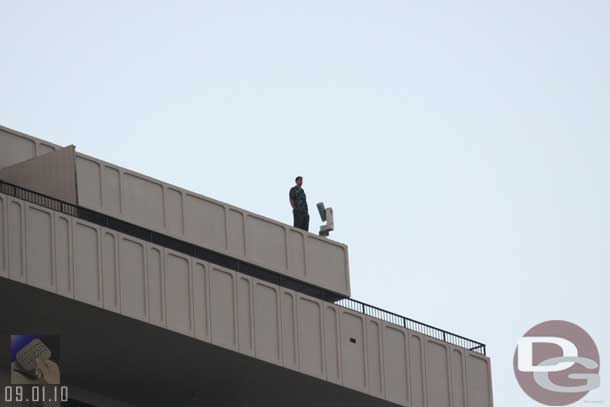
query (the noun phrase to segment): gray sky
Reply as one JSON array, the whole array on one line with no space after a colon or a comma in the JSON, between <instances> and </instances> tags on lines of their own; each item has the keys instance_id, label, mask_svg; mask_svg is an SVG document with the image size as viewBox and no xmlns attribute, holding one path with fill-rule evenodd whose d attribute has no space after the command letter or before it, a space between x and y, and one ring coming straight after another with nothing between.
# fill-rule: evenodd
<instances>
[{"instance_id":1,"label":"gray sky","mask_svg":"<svg viewBox=\"0 0 610 407\"><path fill-rule=\"evenodd\" d=\"M610 159L610 2L602 1L338 1L56 1L0 1L0 124L65 145L75 143L80 151L288 223L292 222L287 193L296 175L302 175L310 204L323 200L335 208L337 230L333 238L349 244L353 297L487 343L491 359L496 407L535 405L519 389L512 372L512 356L518 338L533 325L549 319L564 319L582 325L596 340L602 356L602 387L586 398L610 403L606 364L610 363L610 331L608 327L610 250Z\"/></svg>"}]
</instances>

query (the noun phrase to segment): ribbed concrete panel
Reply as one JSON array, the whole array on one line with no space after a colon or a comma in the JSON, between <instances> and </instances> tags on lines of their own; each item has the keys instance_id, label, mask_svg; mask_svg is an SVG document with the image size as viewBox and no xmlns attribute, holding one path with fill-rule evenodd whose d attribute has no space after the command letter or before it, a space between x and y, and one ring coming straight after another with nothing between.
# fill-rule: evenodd
<instances>
[{"instance_id":1,"label":"ribbed concrete panel","mask_svg":"<svg viewBox=\"0 0 610 407\"><path fill-rule=\"evenodd\" d=\"M148 267L147 271L148 289L148 298L149 320L151 323L162 326L166 326L164 293L165 281L164 273L163 248L156 246L148 245Z\"/></svg>"},{"instance_id":2,"label":"ribbed concrete panel","mask_svg":"<svg viewBox=\"0 0 610 407\"><path fill-rule=\"evenodd\" d=\"M361 391L367 388L366 373L365 351L364 332L364 323L365 317L362 315L357 315L350 312L342 312L342 351L343 349L342 360L343 384Z\"/></svg>"},{"instance_id":3,"label":"ribbed concrete panel","mask_svg":"<svg viewBox=\"0 0 610 407\"><path fill-rule=\"evenodd\" d=\"M57 292L63 296L73 297L72 248L72 234L71 221L68 217L55 213L55 262L57 285Z\"/></svg>"},{"instance_id":4,"label":"ribbed concrete panel","mask_svg":"<svg viewBox=\"0 0 610 407\"><path fill-rule=\"evenodd\" d=\"M248 244L247 249L249 255L252 259L260 264L265 264L276 270L285 270L287 267L285 256L277 255L280 253L286 254L285 231L283 227L277 224L255 216L248 216L246 226L247 240Z\"/></svg>"},{"instance_id":5,"label":"ribbed concrete panel","mask_svg":"<svg viewBox=\"0 0 610 407\"><path fill-rule=\"evenodd\" d=\"M163 229L164 225L163 204L164 200L163 193L163 188L160 183L156 183L142 177L127 172L123 174L125 182L124 195L124 212L126 217L131 221L137 224L144 225L150 225L151 228L158 229Z\"/></svg>"},{"instance_id":6,"label":"ribbed concrete panel","mask_svg":"<svg viewBox=\"0 0 610 407\"><path fill-rule=\"evenodd\" d=\"M299 350L300 369L305 372L313 376L320 377L324 377L324 361L323 348L324 344L322 310L322 303L305 297L299 297L298 310L299 315L298 322L299 334L298 338Z\"/></svg>"},{"instance_id":7,"label":"ribbed concrete panel","mask_svg":"<svg viewBox=\"0 0 610 407\"><path fill-rule=\"evenodd\" d=\"M13 280L25 282L25 264L24 225L24 203L12 199L8 205L8 220L7 225L8 243L9 275Z\"/></svg>"},{"instance_id":8,"label":"ribbed concrete panel","mask_svg":"<svg viewBox=\"0 0 610 407\"><path fill-rule=\"evenodd\" d=\"M308 237L307 242L307 276L312 281L325 286L340 288L341 292L349 292L349 279L347 271L347 252L341 245L335 244L322 238ZM336 272L341 269L343 272Z\"/></svg>"},{"instance_id":9,"label":"ribbed concrete panel","mask_svg":"<svg viewBox=\"0 0 610 407\"><path fill-rule=\"evenodd\" d=\"M194 307L195 333L197 338L208 341L210 340L209 317L209 291L207 267L204 263L195 261L193 281L194 289L193 288Z\"/></svg>"},{"instance_id":10,"label":"ribbed concrete panel","mask_svg":"<svg viewBox=\"0 0 610 407\"><path fill-rule=\"evenodd\" d=\"M229 252L238 254L240 256L245 256L245 232L244 215L238 211L232 210L228 210L228 246Z\"/></svg>"},{"instance_id":11,"label":"ribbed concrete panel","mask_svg":"<svg viewBox=\"0 0 610 407\"><path fill-rule=\"evenodd\" d=\"M453 397L452 398L453 407L466 407L464 374L463 373L464 370L463 351L455 349L451 350L451 366L452 388Z\"/></svg>"},{"instance_id":12,"label":"ribbed concrete panel","mask_svg":"<svg viewBox=\"0 0 610 407\"><path fill-rule=\"evenodd\" d=\"M324 380L405 406L414 407L446 406L457 407L490 407L492 398L489 359L481 355L440 342L431 338L323 301L150 244L137 239L0 194L0 236L5 236L4 247L11 247L0 261L10 265L8 276L18 282L23 276L21 259L27 259L29 284L35 286L47 281L49 267L41 263L46 259L55 266L55 287L58 294L68 297L156 325ZM40 251L42 257L30 259L34 251Z\"/></svg>"},{"instance_id":13,"label":"ribbed concrete panel","mask_svg":"<svg viewBox=\"0 0 610 407\"><path fill-rule=\"evenodd\" d=\"M411 379L411 398L413 407L426 407L426 383L425 379L426 375L424 360L424 344L422 338L418 335L409 335L409 351L410 361L409 366L410 368L409 375ZM403 391L400 388L400 375L394 376L390 373L386 373L387 383L387 392L389 400L396 400L401 399ZM387 349L386 353L391 359L391 349ZM391 366L386 363L386 372L390 371L387 367Z\"/></svg>"},{"instance_id":14,"label":"ribbed concrete panel","mask_svg":"<svg viewBox=\"0 0 610 407\"><path fill-rule=\"evenodd\" d=\"M27 136L23 136L4 128L0 128L0 168L4 168L25 160L32 158L36 156L36 145L35 141Z\"/></svg>"},{"instance_id":15,"label":"ribbed concrete panel","mask_svg":"<svg viewBox=\"0 0 610 407\"><path fill-rule=\"evenodd\" d=\"M185 227L186 237L191 241L199 245L216 250L223 251L226 247L226 236L225 213L224 207L210 200L206 199L188 193L185 200Z\"/></svg>"},{"instance_id":16,"label":"ribbed concrete panel","mask_svg":"<svg viewBox=\"0 0 610 407\"><path fill-rule=\"evenodd\" d=\"M278 287L264 283L257 283L254 287L254 307L255 329L255 348L256 356L271 363L281 364L280 329L280 317L279 300L280 292Z\"/></svg>"},{"instance_id":17,"label":"ribbed concrete panel","mask_svg":"<svg viewBox=\"0 0 610 407\"><path fill-rule=\"evenodd\" d=\"M26 242L27 246L26 257L28 283L37 287L50 291L55 291L55 282L53 266L54 262L53 255L53 216L52 212L39 209L35 207L27 207L27 223Z\"/></svg>"},{"instance_id":18,"label":"ribbed concrete panel","mask_svg":"<svg viewBox=\"0 0 610 407\"><path fill-rule=\"evenodd\" d=\"M94 160L77 155L76 159L77 179L78 199L79 205L96 210L101 210L103 206L102 199L102 185L101 176L102 168L101 164ZM112 214L112 210L108 210L108 214Z\"/></svg>"},{"instance_id":19,"label":"ribbed concrete panel","mask_svg":"<svg viewBox=\"0 0 610 407\"><path fill-rule=\"evenodd\" d=\"M116 169L104 165L103 170L104 175L102 178L102 192L104 209L110 214L116 216L121 213L121 193L120 172Z\"/></svg>"},{"instance_id":20,"label":"ribbed concrete panel","mask_svg":"<svg viewBox=\"0 0 610 407\"><path fill-rule=\"evenodd\" d=\"M178 235L182 235L184 232L184 222L183 201L181 192L172 188L166 188L166 218L167 228L169 232Z\"/></svg>"},{"instance_id":21,"label":"ribbed concrete panel","mask_svg":"<svg viewBox=\"0 0 610 407\"><path fill-rule=\"evenodd\" d=\"M389 400L401 405L405 405L409 400L409 394L410 386L408 381L407 348L407 335L403 330L387 325L383 329L383 346L382 348L384 356L384 371L385 397Z\"/></svg>"},{"instance_id":22,"label":"ribbed concrete panel","mask_svg":"<svg viewBox=\"0 0 610 407\"><path fill-rule=\"evenodd\" d=\"M440 407L449 407L451 400L450 396L449 371L449 359L447 346L432 340L428 340L426 345L427 351L427 379L428 383L434 383L433 391L428 391L428 404Z\"/></svg>"},{"instance_id":23,"label":"ribbed concrete panel","mask_svg":"<svg viewBox=\"0 0 610 407\"><path fill-rule=\"evenodd\" d=\"M169 252L166 257L165 283L166 295L167 324L168 328L178 332L190 334L193 329L192 324L191 301L191 286L190 263L189 258L175 253Z\"/></svg>"},{"instance_id":24,"label":"ribbed concrete panel","mask_svg":"<svg viewBox=\"0 0 610 407\"><path fill-rule=\"evenodd\" d=\"M238 322L239 344L239 350L243 353L250 355L254 353L253 332L253 323L252 304L253 300L252 295L252 284L250 280L244 276L242 276L237 279L238 294L237 298L238 302Z\"/></svg>"},{"instance_id":25,"label":"ribbed concrete panel","mask_svg":"<svg viewBox=\"0 0 610 407\"><path fill-rule=\"evenodd\" d=\"M294 277L306 280L305 270L306 266L305 261L305 251L304 234L294 230L289 230L287 235L288 255L288 273Z\"/></svg>"},{"instance_id":26,"label":"ribbed concrete panel","mask_svg":"<svg viewBox=\"0 0 610 407\"><path fill-rule=\"evenodd\" d=\"M299 366L297 338L296 305L296 295L294 292L286 290L282 290L281 303L281 326L282 346L284 366L296 370Z\"/></svg>"},{"instance_id":27,"label":"ribbed concrete panel","mask_svg":"<svg viewBox=\"0 0 610 407\"><path fill-rule=\"evenodd\" d=\"M74 226L75 231L74 248L74 256L75 268L74 273L75 295L75 299L94 305L99 305L101 300L100 273L100 255L99 251L100 239L98 227L79 222L76 222Z\"/></svg>"},{"instance_id":28,"label":"ribbed concrete panel","mask_svg":"<svg viewBox=\"0 0 610 407\"><path fill-rule=\"evenodd\" d=\"M339 326L338 311L336 307L326 306L325 309L325 345L326 365L327 379L332 382L337 383L341 382L340 370L341 368L340 353Z\"/></svg>"},{"instance_id":29,"label":"ribbed concrete panel","mask_svg":"<svg viewBox=\"0 0 610 407\"><path fill-rule=\"evenodd\" d=\"M232 349L237 349L237 325L235 277L235 273L216 267L212 267L209 272L211 321L211 337L213 343Z\"/></svg>"},{"instance_id":30,"label":"ribbed concrete panel","mask_svg":"<svg viewBox=\"0 0 610 407\"><path fill-rule=\"evenodd\" d=\"M121 237L119 245L119 251L121 306L122 313L131 317L143 320L147 320L146 287L146 269L145 244L135 239Z\"/></svg>"},{"instance_id":31,"label":"ribbed concrete panel","mask_svg":"<svg viewBox=\"0 0 610 407\"><path fill-rule=\"evenodd\" d=\"M104 231L102 239L102 265L103 297L103 302L104 308L117 312L119 311L119 301L118 262L118 247L116 234L108 231Z\"/></svg>"},{"instance_id":32,"label":"ribbed concrete panel","mask_svg":"<svg viewBox=\"0 0 610 407\"><path fill-rule=\"evenodd\" d=\"M381 330L379 321L373 320L367 320L367 343L369 391L379 397L383 397L383 374L381 357L382 358L381 352L382 348L380 342Z\"/></svg>"},{"instance_id":33,"label":"ribbed concrete panel","mask_svg":"<svg viewBox=\"0 0 610 407\"><path fill-rule=\"evenodd\" d=\"M467 391L468 407L486 407L492 405L491 379L490 372L489 360L475 354L469 353L466 359L467 385Z\"/></svg>"}]
</instances>

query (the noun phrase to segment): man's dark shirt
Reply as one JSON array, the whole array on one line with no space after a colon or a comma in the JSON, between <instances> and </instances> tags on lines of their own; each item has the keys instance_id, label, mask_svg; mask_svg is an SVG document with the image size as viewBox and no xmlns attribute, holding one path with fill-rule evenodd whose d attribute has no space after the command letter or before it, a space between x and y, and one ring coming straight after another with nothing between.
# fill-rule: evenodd
<instances>
[{"instance_id":1,"label":"man's dark shirt","mask_svg":"<svg viewBox=\"0 0 610 407\"><path fill-rule=\"evenodd\" d=\"M303 189L298 187L299 186L295 186L290 189L289 196L291 201L295 203L295 209L306 212L308 211L308 208L306 200L306 195Z\"/></svg>"}]
</instances>

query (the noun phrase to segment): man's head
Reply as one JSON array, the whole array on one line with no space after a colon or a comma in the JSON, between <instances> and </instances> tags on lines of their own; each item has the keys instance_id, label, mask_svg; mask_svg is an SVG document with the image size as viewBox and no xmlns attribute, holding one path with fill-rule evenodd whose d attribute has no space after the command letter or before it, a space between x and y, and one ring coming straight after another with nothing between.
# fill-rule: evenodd
<instances>
[{"instance_id":1,"label":"man's head","mask_svg":"<svg viewBox=\"0 0 610 407\"><path fill-rule=\"evenodd\" d=\"M298 176L295 178L295 182L297 186L301 187L303 182L303 178L302 176Z\"/></svg>"}]
</instances>

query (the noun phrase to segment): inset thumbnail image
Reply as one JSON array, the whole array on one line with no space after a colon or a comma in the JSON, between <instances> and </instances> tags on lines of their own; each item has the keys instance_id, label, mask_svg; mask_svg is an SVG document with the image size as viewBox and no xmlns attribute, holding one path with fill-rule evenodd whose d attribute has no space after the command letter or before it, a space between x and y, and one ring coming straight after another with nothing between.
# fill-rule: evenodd
<instances>
[{"instance_id":1,"label":"inset thumbnail image","mask_svg":"<svg viewBox=\"0 0 610 407\"><path fill-rule=\"evenodd\" d=\"M30 335L11 335L11 384L60 384L59 353L59 337L48 335L44 336Z\"/></svg>"}]
</instances>

